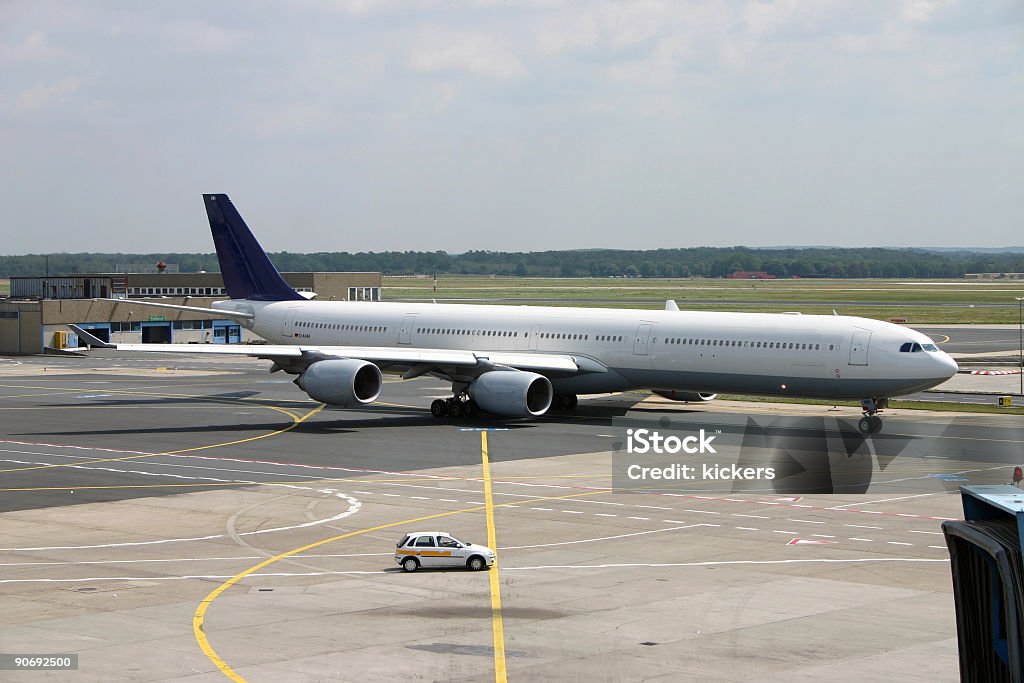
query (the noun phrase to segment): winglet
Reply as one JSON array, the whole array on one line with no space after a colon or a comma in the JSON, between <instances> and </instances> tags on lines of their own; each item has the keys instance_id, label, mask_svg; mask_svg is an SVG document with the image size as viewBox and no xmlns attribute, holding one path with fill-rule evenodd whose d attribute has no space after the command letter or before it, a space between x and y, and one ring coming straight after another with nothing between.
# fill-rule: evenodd
<instances>
[{"instance_id":1,"label":"winglet","mask_svg":"<svg viewBox=\"0 0 1024 683\"><path fill-rule=\"evenodd\" d=\"M80 342L90 347L103 348L116 348L116 345L103 341L98 338L89 332L78 326L70 323L68 326L79 338Z\"/></svg>"},{"instance_id":2,"label":"winglet","mask_svg":"<svg viewBox=\"0 0 1024 683\"><path fill-rule=\"evenodd\" d=\"M670 299L665 301L665 311L679 311L678 305L674 300Z\"/></svg>"},{"instance_id":3,"label":"winglet","mask_svg":"<svg viewBox=\"0 0 1024 683\"><path fill-rule=\"evenodd\" d=\"M226 194L206 194L204 199L222 276L229 295L232 299L246 299L264 301L306 300L284 281Z\"/></svg>"}]
</instances>

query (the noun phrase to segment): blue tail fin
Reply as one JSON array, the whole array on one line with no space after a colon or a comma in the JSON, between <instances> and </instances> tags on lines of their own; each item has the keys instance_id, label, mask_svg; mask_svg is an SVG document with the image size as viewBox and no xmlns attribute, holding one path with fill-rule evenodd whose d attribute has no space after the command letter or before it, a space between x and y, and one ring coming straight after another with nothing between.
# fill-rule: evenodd
<instances>
[{"instance_id":1,"label":"blue tail fin","mask_svg":"<svg viewBox=\"0 0 1024 683\"><path fill-rule=\"evenodd\" d=\"M227 292L232 299L246 299L264 301L304 300L302 296L285 282L251 232L226 194L207 194L204 199L222 275Z\"/></svg>"}]
</instances>

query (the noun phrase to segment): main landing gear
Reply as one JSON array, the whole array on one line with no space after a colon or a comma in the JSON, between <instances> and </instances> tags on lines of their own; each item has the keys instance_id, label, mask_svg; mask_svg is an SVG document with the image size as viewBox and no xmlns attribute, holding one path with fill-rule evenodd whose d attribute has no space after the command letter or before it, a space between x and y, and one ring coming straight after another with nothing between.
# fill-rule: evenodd
<instances>
[{"instance_id":1,"label":"main landing gear","mask_svg":"<svg viewBox=\"0 0 1024 683\"><path fill-rule=\"evenodd\" d=\"M455 419L467 418L472 419L478 416L480 412L478 404L464 393L447 399L436 399L431 404L431 413L434 418L442 418L447 417Z\"/></svg>"},{"instance_id":2,"label":"main landing gear","mask_svg":"<svg viewBox=\"0 0 1024 683\"><path fill-rule=\"evenodd\" d=\"M437 419L447 418L456 419L474 419L482 412L477 403L465 393L461 393L450 398L434 400L431 404L431 415ZM577 407L578 399L575 394L553 394L552 403L549 411L571 412Z\"/></svg>"},{"instance_id":3,"label":"main landing gear","mask_svg":"<svg viewBox=\"0 0 1024 683\"><path fill-rule=\"evenodd\" d=\"M861 402L864 415L858 422L858 428L861 433L866 435L878 433L882 430L883 424L882 418L877 413L888 406L888 399L884 397L879 398L863 399Z\"/></svg>"}]
</instances>

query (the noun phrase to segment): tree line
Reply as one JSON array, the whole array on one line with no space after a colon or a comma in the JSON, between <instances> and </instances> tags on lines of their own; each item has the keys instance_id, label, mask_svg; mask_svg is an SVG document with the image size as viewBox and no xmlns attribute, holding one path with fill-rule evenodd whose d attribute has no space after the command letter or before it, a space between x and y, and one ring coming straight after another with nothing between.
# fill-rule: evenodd
<instances>
[{"instance_id":1,"label":"tree line","mask_svg":"<svg viewBox=\"0 0 1024 683\"><path fill-rule=\"evenodd\" d=\"M539 276L552 277L723 277L737 271L763 271L780 278L956 278L972 272L1024 272L1024 252L984 253L965 251L934 252L920 249L849 248L761 249L741 247L721 248L702 247L681 249L627 250L604 249L532 252L470 251L455 255L440 251L279 253L269 254L279 270L290 272L323 271L378 271L388 275L443 274ZM181 272L219 271L215 254L187 254L59 253L47 255L0 256L0 277L55 275L114 272L116 265L132 263L155 264L160 260L178 265Z\"/></svg>"}]
</instances>

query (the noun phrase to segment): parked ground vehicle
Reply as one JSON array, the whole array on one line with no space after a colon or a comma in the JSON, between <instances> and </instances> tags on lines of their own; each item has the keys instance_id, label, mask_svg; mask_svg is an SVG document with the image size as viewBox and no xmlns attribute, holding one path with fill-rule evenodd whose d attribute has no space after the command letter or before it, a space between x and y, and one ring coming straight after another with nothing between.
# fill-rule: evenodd
<instances>
[{"instance_id":1,"label":"parked ground vehicle","mask_svg":"<svg viewBox=\"0 0 1024 683\"><path fill-rule=\"evenodd\" d=\"M421 567L426 568L464 567L476 571L488 569L495 561L495 554L493 550L485 546L460 541L447 532L429 531L407 533L396 545L395 560L406 572L412 572Z\"/></svg>"}]
</instances>

